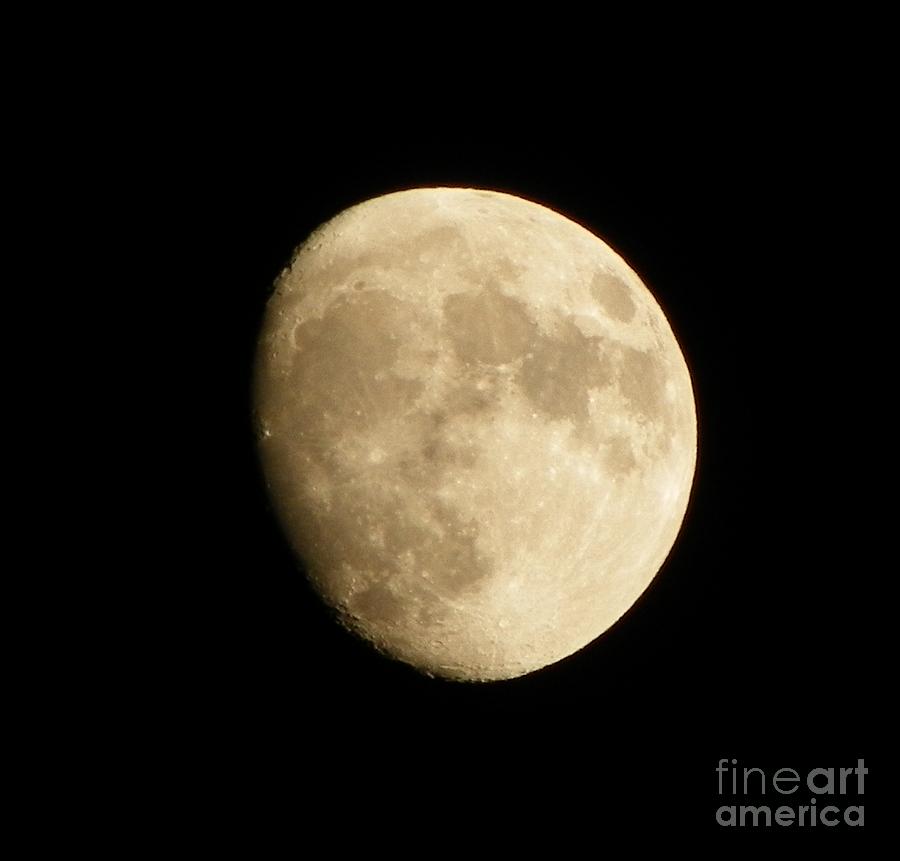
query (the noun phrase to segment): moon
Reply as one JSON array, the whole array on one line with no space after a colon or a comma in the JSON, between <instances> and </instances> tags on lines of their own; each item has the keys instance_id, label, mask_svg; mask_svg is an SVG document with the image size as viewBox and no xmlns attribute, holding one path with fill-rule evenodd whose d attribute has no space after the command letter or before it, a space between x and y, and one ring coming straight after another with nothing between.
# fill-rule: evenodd
<instances>
[{"instance_id":1,"label":"moon","mask_svg":"<svg viewBox=\"0 0 900 861\"><path fill-rule=\"evenodd\" d=\"M687 508L696 462L696 416L690 373L672 329L651 293L618 254L587 229L543 205L501 192L461 188L418 188L380 196L345 210L311 234L276 281L260 330L253 396L260 461L277 519L313 585L341 622L387 655L434 677L487 682L520 676L570 656L610 628L637 600L659 570L676 540Z\"/></svg>"}]
</instances>

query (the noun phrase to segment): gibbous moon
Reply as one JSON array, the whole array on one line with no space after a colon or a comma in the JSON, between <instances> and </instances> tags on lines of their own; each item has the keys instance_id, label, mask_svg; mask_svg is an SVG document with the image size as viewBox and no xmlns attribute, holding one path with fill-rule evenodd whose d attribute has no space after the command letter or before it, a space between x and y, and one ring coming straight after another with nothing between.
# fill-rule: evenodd
<instances>
[{"instance_id":1,"label":"gibbous moon","mask_svg":"<svg viewBox=\"0 0 900 861\"><path fill-rule=\"evenodd\" d=\"M663 312L641 280L609 246L581 226L541 205L499 192L454 188L423 188L385 195L346 210L311 234L275 284L260 334L254 393L261 462L277 517L316 589L345 625L385 653L431 675L461 680L498 680L524 675L576 652L612 626L645 590L671 550L686 510L696 462L696 418L691 382L684 358Z\"/></svg>"}]
</instances>

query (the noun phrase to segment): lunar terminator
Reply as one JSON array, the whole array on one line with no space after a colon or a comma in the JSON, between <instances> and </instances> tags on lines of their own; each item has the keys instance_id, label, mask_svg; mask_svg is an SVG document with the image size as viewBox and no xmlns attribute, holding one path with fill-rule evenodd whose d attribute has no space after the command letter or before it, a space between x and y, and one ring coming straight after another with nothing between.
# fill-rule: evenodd
<instances>
[{"instance_id":1,"label":"lunar terminator","mask_svg":"<svg viewBox=\"0 0 900 861\"><path fill-rule=\"evenodd\" d=\"M685 515L696 462L696 419L689 370L662 310L634 271L603 241L556 211L505 193L459 188L427 188L388 194L347 209L311 235L276 282L260 334L254 394L261 462L276 515L316 589L344 624L387 654L430 674L453 679L488 681L515 677L560 660L591 642L619 619L647 587L669 553Z\"/></svg>"}]
</instances>

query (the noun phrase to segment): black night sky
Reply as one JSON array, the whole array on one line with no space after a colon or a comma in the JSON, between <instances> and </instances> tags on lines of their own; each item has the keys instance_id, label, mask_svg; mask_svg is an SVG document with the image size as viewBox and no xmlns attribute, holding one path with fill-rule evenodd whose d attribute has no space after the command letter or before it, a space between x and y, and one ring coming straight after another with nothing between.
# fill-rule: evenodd
<instances>
[{"instance_id":1,"label":"black night sky","mask_svg":"<svg viewBox=\"0 0 900 861\"><path fill-rule=\"evenodd\" d=\"M621 115L613 104L586 115L547 97L547 110L527 112L521 100L475 105L464 93L448 92L427 112L413 94L346 96L339 112L327 98L272 104L251 91L198 100L170 145L178 170L175 201L193 268L174 305L200 314L205 338L180 389L198 432L175 444L189 469L173 507L189 512L173 570L184 642L176 689L189 726L184 747L205 751L206 771L245 830L277 833L302 848L305 833L402 833L407 822L429 823L433 842L477 824L497 833L600 833L624 828L694 835L716 832L716 764L722 757L768 768L854 765L861 756L875 773L874 722L881 720L887 678L873 613L889 565L874 549L887 509L872 496L889 436L884 394L874 398L879 364L870 335L888 289L869 252L880 240L870 212L883 176L867 156L876 144L860 123L833 124L833 104L756 97L752 83L728 100L689 105L663 94ZM428 679L377 654L336 626L305 584L269 509L253 446L249 386L255 335L272 281L308 232L349 205L392 190L427 185L463 185L502 190L541 202L585 225L615 248L645 280L667 314L691 368L698 409L699 459L692 499L679 540L653 585L617 625L584 650L542 671L504 683L465 685ZM847 94L840 110L865 115L867 110Z\"/></svg>"}]
</instances>

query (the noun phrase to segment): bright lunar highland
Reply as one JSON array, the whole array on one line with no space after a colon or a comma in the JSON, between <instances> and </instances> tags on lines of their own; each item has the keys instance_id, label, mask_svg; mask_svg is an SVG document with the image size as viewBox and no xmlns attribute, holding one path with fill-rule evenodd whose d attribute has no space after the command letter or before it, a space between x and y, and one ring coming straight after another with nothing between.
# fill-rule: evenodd
<instances>
[{"instance_id":1,"label":"bright lunar highland","mask_svg":"<svg viewBox=\"0 0 900 861\"><path fill-rule=\"evenodd\" d=\"M344 624L385 653L430 674L463 681L514 678L559 660L590 643L618 620L645 590L673 546L687 507L696 461L696 418L690 375L676 339L657 301L620 256L587 229L544 206L500 192L455 188L421 188L381 196L346 210L311 234L277 281L261 328L254 386L255 411L262 466L277 518L315 588Z\"/></svg>"}]
</instances>

